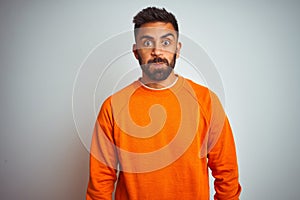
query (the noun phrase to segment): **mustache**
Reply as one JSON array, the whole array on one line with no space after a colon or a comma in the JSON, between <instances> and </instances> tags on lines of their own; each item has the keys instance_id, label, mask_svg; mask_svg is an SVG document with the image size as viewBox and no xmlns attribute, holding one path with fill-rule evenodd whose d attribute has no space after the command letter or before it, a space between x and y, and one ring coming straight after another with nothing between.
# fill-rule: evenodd
<instances>
[{"instance_id":1,"label":"mustache","mask_svg":"<svg viewBox=\"0 0 300 200\"><path fill-rule=\"evenodd\" d=\"M158 57L156 58L155 58L151 60L148 61L147 64L158 63L164 63L168 65L169 65L169 64L168 60L163 58Z\"/></svg>"}]
</instances>

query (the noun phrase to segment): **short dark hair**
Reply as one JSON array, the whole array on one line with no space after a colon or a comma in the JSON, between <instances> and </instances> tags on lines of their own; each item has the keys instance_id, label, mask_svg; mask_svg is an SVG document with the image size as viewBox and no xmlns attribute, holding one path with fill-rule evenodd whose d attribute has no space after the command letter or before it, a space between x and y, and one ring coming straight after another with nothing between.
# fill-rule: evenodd
<instances>
[{"instance_id":1,"label":"short dark hair","mask_svg":"<svg viewBox=\"0 0 300 200\"><path fill-rule=\"evenodd\" d=\"M140 28L143 24L151 22L160 22L171 23L176 31L177 31L177 36L179 32L178 24L176 19L174 15L163 8L149 7L147 7L138 13L133 19L135 34L136 36L136 29Z\"/></svg>"}]
</instances>

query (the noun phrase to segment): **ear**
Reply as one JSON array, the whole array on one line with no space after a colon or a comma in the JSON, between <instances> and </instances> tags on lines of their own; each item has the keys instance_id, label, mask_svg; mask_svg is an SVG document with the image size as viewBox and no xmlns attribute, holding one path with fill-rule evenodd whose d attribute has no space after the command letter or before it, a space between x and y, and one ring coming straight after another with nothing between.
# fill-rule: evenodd
<instances>
[{"instance_id":1,"label":"ear","mask_svg":"<svg viewBox=\"0 0 300 200\"><path fill-rule=\"evenodd\" d=\"M133 44L132 50L136 59L140 58L139 57L137 50L136 44Z\"/></svg>"},{"instance_id":2,"label":"ear","mask_svg":"<svg viewBox=\"0 0 300 200\"><path fill-rule=\"evenodd\" d=\"M180 52L182 46L181 42L178 42L177 45L176 54L176 58L179 58Z\"/></svg>"}]
</instances>

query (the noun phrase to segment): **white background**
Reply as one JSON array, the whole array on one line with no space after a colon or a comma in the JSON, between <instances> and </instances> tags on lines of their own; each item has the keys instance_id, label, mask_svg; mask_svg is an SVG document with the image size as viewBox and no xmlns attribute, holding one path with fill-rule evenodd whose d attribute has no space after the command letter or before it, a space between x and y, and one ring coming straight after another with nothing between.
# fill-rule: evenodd
<instances>
[{"instance_id":1,"label":"white background","mask_svg":"<svg viewBox=\"0 0 300 200\"><path fill-rule=\"evenodd\" d=\"M151 1L63 1L8 1L0 1L0 154L0 198L4 200L25 199L84 199L88 176L88 152L79 137L74 124L72 112L72 92L76 74L82 62L93 48L108 37L133 28L132 17L141 9L150 5L163 6L176 15L180 26L180 32L188 36L205 49L209 57L213 60L222 79L226 98L225 108L230 119L236 142L240 172L240 179L243 189L241 199L247 200L284 199L296 199L299 195L300 164L299 159L299 121L300 117L298 105L300 101L299 86L300 64L299 60L300 44L300 1L294 1L193 1L173 1L162 3Z\"/></svg>"}]
</instances>

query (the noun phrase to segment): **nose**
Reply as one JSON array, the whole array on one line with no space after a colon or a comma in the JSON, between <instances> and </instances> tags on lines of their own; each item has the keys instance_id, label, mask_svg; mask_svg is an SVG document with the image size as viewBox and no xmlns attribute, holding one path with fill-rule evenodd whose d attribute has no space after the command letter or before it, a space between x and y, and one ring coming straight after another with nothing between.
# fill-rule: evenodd
<instances>
[{"instance_id":1,"label":"nose","mask_svg":"<svg viewBox=\"0 0 300 200\"><path fill-rule=\"evenodd\" d=\"M162 55L162 49L159 44L156 43L153 49L152 50L151 54L154 56L158 56Z\"/></svg>"}]
</instances>

